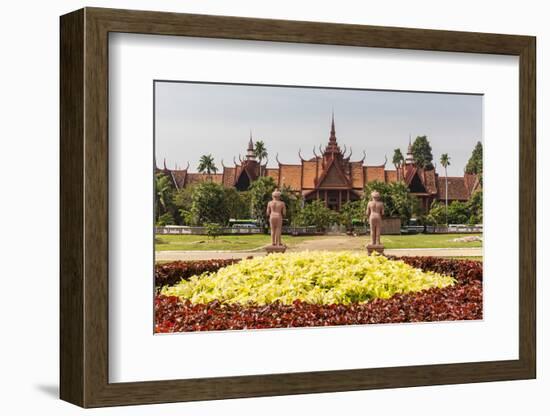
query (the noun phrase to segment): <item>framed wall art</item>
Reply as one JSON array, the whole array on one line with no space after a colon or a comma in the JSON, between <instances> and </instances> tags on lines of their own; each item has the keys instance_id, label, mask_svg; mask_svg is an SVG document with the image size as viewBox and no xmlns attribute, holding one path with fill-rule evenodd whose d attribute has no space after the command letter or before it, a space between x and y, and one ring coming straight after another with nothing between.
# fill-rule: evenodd
<instances>
[{"instance_id":1,"label":"framed wall art","mask_svg":"<svg viewBox=\"0 0 550 416\"><path fill-rule=\"evenodd\" d=\"M85 407L92 407L526 379L536 377L535 290L536 202L535 159L535 37L92 8L84 8L61 17L61 293L60 316L61 399Z\"/></svg>"}]
</instances>

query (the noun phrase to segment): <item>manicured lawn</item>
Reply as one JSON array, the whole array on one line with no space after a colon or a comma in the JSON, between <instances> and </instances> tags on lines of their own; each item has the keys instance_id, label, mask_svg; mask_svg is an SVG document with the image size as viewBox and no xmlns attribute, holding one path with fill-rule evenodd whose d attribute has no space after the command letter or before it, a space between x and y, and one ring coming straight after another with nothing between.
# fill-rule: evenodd
<instances>
[{"instance_id":1,"label":"manicured lawn","mask_svg":"<svg viewBox=\"0 0 550 416\"><path fill-rule=\"evenodd\" d=\"M419 234L415 235L392 235L382 236L381 239L387 249L412 248L461 248L482 247L482 243L478 241L472 242L454 242L453 239L468 236L481 235L479 234Z\"/></svg>"},{"instance_id":2,"label":"manicured lawn","mask_svg":"<svg viewBox=\"0 0 550 416\"><path fill-rule=\"evenodd\" d=\"M214 239L201 235L157 235L155 247L155 251L172 251L179 250L183 251L192 250L249 250L259 248L271 243L271 239L270 235L262 234L253 234L251 235L223 235ZM316 238L309 236L300 236L296 237L288 236L284 236L284 242L288 247L308 239Z\"/></svg>"},{"instance_id":3,"label":"manicured lawn","mask_svg":"<svg viewBox=\"0 0 550 416\"><path fill-rule=\"evenodd\" d=\"M270 243L270 236L265 234L256 234L252 235L230 235L220 236L215 239L198 235L157 235L156 251L190 251L213 250L250 250L260 248ZM419 234L415 235L382 235L382 241L387 249L410 248L463 248L482 247L481 242L454 242L453 239L473 234L444 234L440 235L430 234ZM363 249L368 240L369 236L351 237L342 235L332 236L302 236L294 237L284 235L283 242L290 247L306 242L298 249L359 250Z\"/></svg>"}]
</instances>

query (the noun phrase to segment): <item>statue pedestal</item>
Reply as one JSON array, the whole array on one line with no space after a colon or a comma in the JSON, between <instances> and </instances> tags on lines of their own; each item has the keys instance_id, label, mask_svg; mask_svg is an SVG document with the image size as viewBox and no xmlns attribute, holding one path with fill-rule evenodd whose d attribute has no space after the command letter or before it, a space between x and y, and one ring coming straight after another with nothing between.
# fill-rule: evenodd
<instances>
[{"instance_id":1,"label":"statue pedestal","mask_svg":"<svg viewBox=\"0 0 550 416\"><path fill-rule=\"evenodd\" d=\"M373 244L368 244L366 247L367 251L369 255L373 253L374 251L382 255L384 254L384 245L380 244L379 245Z\"/></svg>"},{"instance_id":2,"label":"statue pedestal","mask_svg":"<svg viewBox=\"0 0 550 416\"><path fill-rule=\"evenodd\" d=\"M265 249L268 254L275 253L283 253L285 252L287 247L285 245L277 246L271 245L269 245L265 247Z\"/></svg>"}]
</instances>

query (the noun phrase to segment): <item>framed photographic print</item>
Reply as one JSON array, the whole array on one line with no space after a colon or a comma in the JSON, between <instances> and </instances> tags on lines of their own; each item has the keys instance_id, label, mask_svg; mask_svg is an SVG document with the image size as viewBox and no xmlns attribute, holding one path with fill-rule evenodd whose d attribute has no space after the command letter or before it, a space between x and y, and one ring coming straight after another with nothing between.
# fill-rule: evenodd
<instances>
[{"instance_id":1,"label":"framed photographic print","mask_svg":"<svg viewBox=\"0 0 550 416\"><path fill-rule=\"evenodd\" d=\"M524 379L536 377L535 288L536 209L535 170L535 37L90 8L61 16L61 398L84 407L91 407Z\"/></svg>"}]
</instances>

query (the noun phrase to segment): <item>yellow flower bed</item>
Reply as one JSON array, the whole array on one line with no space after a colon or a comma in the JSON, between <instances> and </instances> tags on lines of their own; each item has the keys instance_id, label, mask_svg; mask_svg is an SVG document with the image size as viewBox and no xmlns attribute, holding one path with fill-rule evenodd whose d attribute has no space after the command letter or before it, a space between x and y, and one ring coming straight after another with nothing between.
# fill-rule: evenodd
<instances>
[{"instance_id":1,"label":"yellow flower bed","mask_svg":"<svg viewBox=\"0 0 550 416\"><path fill-rule=\"evenodd\" d=\"M251 304L264 305L278 301L284 304L290 304L296 300L317 304L348 304L358 302L363 303L375 298L389 298L396 294L419 291L435 287L441 288L454 284L454 278L431 272L426 272L412 267L401 261L389 260L385 256L375 255L369 256L365 253L345 251L339 252L307 251L296 253L276 254L244 260L236 264L222 268L214 273L205 273L199 276L193 276L187 281L183 280L174 286L167 286L162 289L162 294L187 299L194 303L206 303L216 300L225 303Z\"/></svg>"}]
</instances>

